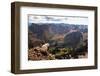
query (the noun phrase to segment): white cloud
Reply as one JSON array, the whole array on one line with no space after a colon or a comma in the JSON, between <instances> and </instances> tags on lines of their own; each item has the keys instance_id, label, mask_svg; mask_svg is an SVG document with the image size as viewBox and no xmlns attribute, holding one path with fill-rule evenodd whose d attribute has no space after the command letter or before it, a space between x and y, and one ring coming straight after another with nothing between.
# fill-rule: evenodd
<instances>
[{"instance_id":1,"label":"white cloud","mask_svg":"<svg viewBox=\"0 0 100 76\"><path fill-rule=\"evenodd\" d=\"M74 24L81 24L88 25L88 17L80 17L76 16L78 17L74 16L51 16L37 15L31 15L27 16L29 17L29 23L61 23Z\"/></svg>"}]
</instances>

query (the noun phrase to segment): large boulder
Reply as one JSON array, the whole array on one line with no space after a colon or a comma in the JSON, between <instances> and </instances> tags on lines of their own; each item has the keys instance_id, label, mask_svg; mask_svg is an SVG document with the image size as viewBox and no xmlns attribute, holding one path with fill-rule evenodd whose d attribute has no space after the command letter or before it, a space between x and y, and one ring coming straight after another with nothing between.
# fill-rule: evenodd
<instances>
[{"instance_id":1,"label":"large boulder","mask_svg":"<svg viewBox=\"0 0 100 76\"><path fill-rule=\"evenodd\" d=\"M80 44L81 40L82 42L83 37L81 32L76 30L77 31L72 31L67 33L64 38L64 44L66 47L70 47L75 48L79 45L77 44Z\"/></svg>"}]
</instances>

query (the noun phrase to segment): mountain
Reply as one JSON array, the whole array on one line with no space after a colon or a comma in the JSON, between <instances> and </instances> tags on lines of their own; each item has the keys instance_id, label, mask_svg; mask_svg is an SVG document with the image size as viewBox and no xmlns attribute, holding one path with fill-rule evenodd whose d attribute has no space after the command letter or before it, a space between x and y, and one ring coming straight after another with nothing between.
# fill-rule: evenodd
<instances>
[{"instance_id":1,"label":"mountain","mask_svg":"<svg viewBox=\"0 0 100 76\"><path fill-rule=\"evenodd\" d=\"M34 35L33 38L35 38L30 40L40 41L42 44L42 42L46 43L50 43L52 45L59 44L59 45L64 43L66 46L71 46L75 47L80 41L81 40L83 39L81 38L87 39L88 26L86 25L80 25L72 24L58 23L60 24L56 23L32 23L28 26L29 32L30 30L33 35ZM76 32L74 31L70 31L72 30L76 30ZM33 42L34 44L34 41Z\"/></svg>"},{"instance_id":2,"label":"mountain","mask_svg":"<svg viewBox=\"0 0 100 76\"><path fill-rule=\"evenodd\" d=\"M87 32L87 30L88 26L86 25L80 25L70 24L58 23L60 24L56 23L31 23L29 26L29 30L31 30L33 32L38 34L39 35L43 33L45 29L47 32L47 29L50 33L59 34L63 34L69 32L70 29L78 29L82 32Z\"/></svg>"},{"instance_id":3,"label":"mountain","mask_svg":"<svg viewBox=\"0 0 100 76\"><path fill-rule=\"evenodd\" d=\"M44 42L37 38L35 34L30 31L28 31L28 47L29 49L34 47L39 46L44 43Z\"/></svg>"}]
</instances>

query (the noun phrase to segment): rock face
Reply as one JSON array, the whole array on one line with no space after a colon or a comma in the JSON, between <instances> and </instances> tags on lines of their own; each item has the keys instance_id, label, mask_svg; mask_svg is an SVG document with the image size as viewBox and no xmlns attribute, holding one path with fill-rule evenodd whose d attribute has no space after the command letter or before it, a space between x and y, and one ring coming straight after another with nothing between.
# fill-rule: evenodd
<instances>
[{"instance_id":1,"label":"rock face","mask_svg":"<svg viewBox=\"0 0 100 76\"><path fill-rule=\"evenodd\" d=\"M28 50L28 60L54 60L55 58L55 56L49 53L48 50L45 50L45 51L39 47L36 47Z\"/></svg>"},{"instance_id":2,"label":"rock face","mask_svg":"<svg viewBox=\"0 0 100 76\"><path fill-rule=\"evenodd\" d=\"M28 60L45 60L43 59L47 60L48 58L48 52L46 50L45 52L41 51L38 47L38 49L33 48L29 50L28 55Z\"/></svg>"},{"instance_id":3,"label":"rock face","mask_svg":"<svg viewBox=\"0 0 100 76\"><path fill-rule=\"evenodd\" d=\"M72 31L70 32L65 36L64 41L65 46L74 48L82 41L83 37L81 32L77 31Z\"/></svg>"}]
</instances>

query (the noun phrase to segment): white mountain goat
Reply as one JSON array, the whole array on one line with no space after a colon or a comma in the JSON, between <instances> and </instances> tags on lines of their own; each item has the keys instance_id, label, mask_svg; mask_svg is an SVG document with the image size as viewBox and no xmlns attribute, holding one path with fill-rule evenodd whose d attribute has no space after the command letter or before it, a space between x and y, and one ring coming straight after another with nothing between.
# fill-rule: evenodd
<instances>
[{"instance_id":1,"label":"white mountain goat","mask_svg":"<svg viewBox=\"0 0 100 76\"><path fill-rule=\"evenodd\" d=\"M46 44L42 45L41 50L43 51L47 51L50 45L49 43L44 43Z\"/></svg>"},{"instance_id":2,"label":"white mountain goat","mask_svg":"<svg viewBox=\"0 0 100 76\"><path fill-rule=\"evenodd\" d=\"M40 51L41 49L42 52L46 52L48 49L50 45L48 44L50 43L46 43L40 47L39 46L35 47L34 46L34 50Z\"/></svg>"}]
</instances>

